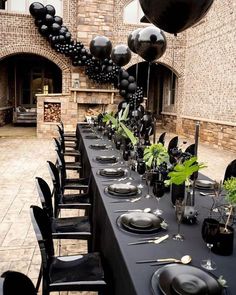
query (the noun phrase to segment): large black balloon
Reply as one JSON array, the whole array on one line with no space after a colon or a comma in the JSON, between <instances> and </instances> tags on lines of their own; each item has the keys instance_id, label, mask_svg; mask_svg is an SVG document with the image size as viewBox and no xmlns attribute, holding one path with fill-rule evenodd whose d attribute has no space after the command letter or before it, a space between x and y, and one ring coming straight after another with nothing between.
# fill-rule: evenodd
<instances>
[{"instance_id":1,"label":"large black balloon","mask_svg":"<svg viewBox=\"0 0 236 295\"><path fill-rule=\"evenodd\" d=\"M140 4L145 15L149 21L159 28L167 32L171 33L176 34L190 27L203 18L210 8L214 0L139 0Z\"/></svg>"},{"instance_id":2,"label":"large black balloon","mask_svg":"<svg viewBox=\"0 0 236 295\"><path fill-rule=\"evenodd\" d=\"M59 32L61 28L61 26L57 23L54 22L51 27L52 30L54 35L55 35L59 34Z\"/></svg>"},{"instance_id":3,"label":"large black balloon","mask_svg":"<svg viewBox=\"0 0 236 295\"><path fill-rule=\"evenodd\" d=\"M137 34L143 29L139 28L135 30L129 34L127 42L128 43L128 47L131 48L129 49L135 53L137 53L134 45L134 42L137 35Z\"/></svg>"},{"instance_id":4,"label":"large black balloon","mask_svg":"<svg viewBox=\"0 0 236 295\"><path fill-rule=\"evenodd\" d=\"M121 67L129 63L129 62L131 58L131 52L127 45L121 44L118 45L114 47L111 53L111 58L113 62L117 65Z\"/></svg>"},{"instance_id":5,"label":"large black balloon","mask_svg":"<svg viewBox=\"0 0 236 295\"><path fill-rule=\"evenodd\" d=\"M54 21L54 19L52 15L48 14L46 14L45 19L46 20L44 20L47 25L51 25Z\"/></svg>"},{"instance_id":6,"label":"large black balloon","mask_svg":"<svg viewBox=\"0 0 236 295\"><path fill-rule=\"evenodd\" d=\"M110 40L107 37L103 36L96 36L90 43L90 51L93 56L99 59L104 59L109 57L111 53L112 48L112 44Z\"/></svg>"},{"instance_id":7,"label":"large black balloon","mask_svg":"<svg viewBox=\"0 0 236 295\"><path fill-rule=\"evenodd\" d=\"M127 88L129 85L129 81L125 79L122 79L120 83L120 89L127 89Z\"/></svg>"},{"instance_id":8,"label":"large black balloon","mask_svg":"<svg viewBox=\"0 0 236 295\"><path fill-rule=\"evenodd\" d=\"M34 16L36 18L42 18L46 15L47 11L45 7L42 3L38 2L34 2L30 5L29 10L32 16Z\"/></svg>"},{"instance_id":9,"label":"large black balloon","mask_svg":"<svg viewBox=\"0 0 236 295\"><path fill-rule=\"evenodd\" d=\"M161 57L164 53L166 49L166 38L163 32L158 28L153 26L149 26L141 30L137 35L134 42L135 47L138 54L144 59L149 62L151 62Z\"/></svg>"},{"instance_id":10,"label":"large black balloon","mask_svg":"<svg viewBox=\"0 0 236 295\"><path fill-rule=\"evenodd\" d=\"M54 6L50 5L46 5L45 7L47 12L47 14L49 14L53 16L54 16L56 12Z\"/></svg>"}]
</instances>

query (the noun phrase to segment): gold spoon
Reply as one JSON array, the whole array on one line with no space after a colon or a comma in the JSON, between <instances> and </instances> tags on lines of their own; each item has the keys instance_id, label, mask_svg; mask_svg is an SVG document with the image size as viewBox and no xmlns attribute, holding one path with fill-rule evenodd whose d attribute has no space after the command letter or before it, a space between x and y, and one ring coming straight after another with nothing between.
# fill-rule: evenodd
<instances>
[{"instance_id":1,"label":"gold spoon","mask_svg":"<svg viewBox=\"0 0 236 295\"><path fill-rule=\"evenodd\" d=\"M158 265L160 262L161 264L168 263L175 263L188 264L190 263L192 259L190 255L185 255L179 259L171 258L167 258L152 260L145 260L137 261L136 263L140 264L141 263L148 263L157 262L150 265L154 266L152 265Z\"/></svg>"}]
</instances>

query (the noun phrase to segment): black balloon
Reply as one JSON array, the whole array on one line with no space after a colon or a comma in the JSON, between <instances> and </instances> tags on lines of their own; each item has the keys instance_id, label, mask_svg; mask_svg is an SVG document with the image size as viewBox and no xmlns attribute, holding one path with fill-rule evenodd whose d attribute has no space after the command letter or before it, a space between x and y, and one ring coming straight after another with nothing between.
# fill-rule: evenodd
<instances>
[{"instance_id":1,"label":"black balloon","mask_svg":"<svg viewBox=\"0 0 236 295\"><path fill-rule=\"evenodd\" d=\"M54 22L60 25L60 27L63 23L63 21L61 17L59 16L54 16Z\"/></svg>"},{"instance_id":2,"label":"black balloon","mask_svg":"<svg viewBox=\"0 0 236 295\"><path fill-rule=\"evenodd\" d=\"M45 22L47 25L51 25L54 21L54 19L52 15L48 14L46 14L45 18Z\"/></svg>"},{"instance_id":3,"label":"black balloon","mask_svg":"<svg viewBox=\"0 0 236 295\"><path fill-rule=\"evenodd\" d=\"M51 28L55 35L58 34L59 34L59 32L61 28L61 26L57 23L54 22L51 27Z\"/></svg>"},{"instance_id":4,"label":"black balloon","mask_svg":"<svg viewBox=\"0 0 236 295\"><path fill-rule=\"evenodd\" d=\"M166 49L166 38L164 34L160 29L153 26L149 26L140 31L137 35L134 42L135 47L138 54L144 59L149 62L151 62L161 57L164 53Z\"/></svg>"},{"instance_id":5,"label":"black balloon","mask_svg":"<svg viewBox=\"0 0 236 295\"><path fill-rule=\"evenodd\" d=\"M128 80L130 83L135 82L135 78L133 76L129 76Z\"/></svg>"},{"instance_id":6,"label":"black balloon","mask_svg":"<svg viewBox=\"0 0 236 295\"><path fill-rule=\"evenodd\" d=\"M49 14L53 16L54 16L56 12L54 6L50 5L47 5L45 6L47 14Z\"/></svg>"},{"instance_id":7,"label":"black balloon","mask_svg":"<svg viewBox=\"0 0 236 295\"><path fill-rule=\"evenodd\" d=\"M129 63L129 62L131 58L131 52L127 45L121 44L114 47L111 53L111 58L113 62L117 65L122 67L123 66Z\"/></svg>"},{"instance_id":8,"label":"black balloon","mask_svg":"<svg viewBox=\"0 0 236 295\"><path fill-rule=\"evenodd\" d=\"M127 88L129 85L129 81L125 79L122 79L120 83L120 89L127 89Z\"/></svg>"},{"instance_id":9,"label":"black balloon","mask_svg":"<svg viewBox=\"0 0 236 295\"><path fill-rule=\"evenodd\" d=\"M120 75L120 78L123 79L128 79L129 77L129 73L127 71L123 70L122 71Z\"/></svg>"},{"instance_id":10,"label":"black balloon","mask_svg":"<svg viewBox=\"0 0 236 295\"><path fill-rule=\"evenodd\" d=\"M104 59L109 57L111 53L112 48L112 44L110 40L107 37L103 36L96 36L90 43L90 51L93 56L99 59Z\"/></svg>"},{"instance_id":11,"label":"black balloon","mask_svg":"<svg viewBox=\"0 0 236 295\"><path fill-rule=\"evenodd\" d=\"M128 92L131 93L135 93L135 92L137 88L137 86L135 82L131 83L128 85Z\"/></svg>"},{"instance_id":12,"label":"black balloon","mask_svg":"<svg viewBox=\"0 0 236 295\"><path fill-rule=\"evenodd\" d=\"M43 20L41 19L35 19L35 24L37 27L41 27L43 24Z\"/></svg>"},{"instance_id":13,"label":"black balloon","mask_svg":"<svg viewBox=\"0 0 236 295\"><path fill-rule=\"evenodd\" d=\"M44 18L47 12L47 11L45 7L42 3L38 2L35 2L30 5L29 10L32 16L34 16L36 18Z\"/></svg>"},{"instance_id":14,"label":"black balloon","mask_svg":"<svg viewBox=\"0 0 236 295\"><path fill-rule=\"evenodd\" d=\"M135 53L137 53L134 45L134 42L137 35L137 34L143 29L139 28L135 30L129 34L127 42L128 43L128 47L131 48L129 49Z\"/></svg>"},{"instance_id":15,"label":"black balloon","mask_svg":"<svg viewBox=\"0 0 236 295\"><path fill-rule=\"evenodd\" d=\"M171 33L176 34L190 27L203 18L210 8L214 0L139 0L143 11L145 15L149 21L159 28L167 32Z\"/></svg>"},{"instance_id":16,"label":"black balloon","mask_svg":"<svg viewBox=\"0 0 236 295\"><path fill-rule=\"evenodd\" d=\"M46 36L47 35L49 30L47 25L43 25L39 28L39 32L44 36Z\"/></svg>"}]
</instances>

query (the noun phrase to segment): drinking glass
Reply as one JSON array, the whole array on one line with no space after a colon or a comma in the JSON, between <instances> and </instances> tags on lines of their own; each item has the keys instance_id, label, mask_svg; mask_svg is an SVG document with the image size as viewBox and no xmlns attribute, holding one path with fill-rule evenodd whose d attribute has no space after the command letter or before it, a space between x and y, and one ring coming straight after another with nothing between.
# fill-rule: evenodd
<instances>
[{"instance_id":1,"label":"drinking glass","mask_svg":"<svg viewBox=\"0 0 236 295\"><path fill-rule=\"evenodd\" d=\"M216 264L211 258L211 249L213 246L217 241L220 225L218 221L212 218L205 218L202 225L202 236L203 240L207 243L207 247L209 248L209 254L207 259L203 260L202 259L201 266L204 268L208 270L215 270L216 268Z\"/></svg>"},{"instance_id":2,"label":"drinking glass","mask_svg":"<svg viewBox=\"0 0 236 295\"><path fill-rule=\"evenodd\" d=\"M184 236L181 234L180 233L180 227L184 212L185 206L184 202L181 200L177 199L175 203L175 213L178 226L178 230L177 234L174 234L173 236L173 240L182 241L184 240Z\"/></svg>"},{"instance_id":3,"label":"drinking glass","mask_svg":"<svg viewBox=\"0 0 236 295\"><path fill-rule=\"evenodd\" d=\"M153 174L154 173L150 170L147 170L145 173L146 181L148 189L148 191L146 195L145 194L145 198L150 199L148 198L152 198L152 195L150 195L150 186Z\"/></svg>"},{"instance_id":4,"label":"drinking glass","mask_svg":"<svg viewBox=\"0 0 236 295\"><path fill-rule=\"evenodd\" d=\"M139 173L140 177L140 184L136 187L140 188L143 188L142 181L143 174L145 173L146 167L145 161L141 160L140 159L137 163L137 172Z\"/></svg>"},{"instance_id":5,"label":"drinking glass","mask_svg":"<svg viewBox=\"0 0 236 295\"><path fill-rule=\"evenodd\" d=\"M159 202L160 198L164 195L165 191L165 186L163 181L161 180L157 180L153 182L153 193L156 198L156 199L159 205ZM157 208L152 212L156 215L160 215L164 212L158 208Z\"/></svg>"}]
</instances>

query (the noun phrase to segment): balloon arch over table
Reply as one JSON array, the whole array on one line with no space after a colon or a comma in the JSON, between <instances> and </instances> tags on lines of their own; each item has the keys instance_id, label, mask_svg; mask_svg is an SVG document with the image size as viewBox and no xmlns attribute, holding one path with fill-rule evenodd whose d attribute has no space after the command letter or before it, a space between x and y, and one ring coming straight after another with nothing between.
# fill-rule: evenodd
<instances>
[{"instance_id":1,"label":"balloon arch over table","mask_svg":"<svg viewBox=\"0 0 236 295\"><path fill-rule=\"evenodd\" d=\"M144 107L140 104L144 101L143 94L143 89L137 86L134 75L133 77L121 67L129 63L132 51L140 56L150 64L161 57L165 52L167 44L163 30L175 35L190 27L200 20L209 10L214 0L139 0L145 15L149 21L155 25L150 26L143 29L137 29L128 35L128 46L123 44L117 45L112 50L112 43L106 36L96 36L90 43L90 52L81 42L72 40L72 36L67 27L63 25L63 19L56 15L55 8L51 5L44 5L38 2L32 3L29 8L31 14L35 19L35 25L38 27L39 33L47 39L53 49L71 59L73 66L85 66L85 72L89 78L98 83L113 83L115 87L119 89L119 93L125 100L119 104L118 109L124 109L129 103L129 116L136 120L140 119L149 122L151 125L152 120L144 111ZM149 76L148 74L147 90L149 86ZM152 133L147 125L149 135Z\"/></svg>"}]
</instances>

